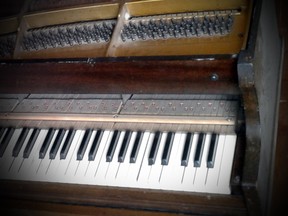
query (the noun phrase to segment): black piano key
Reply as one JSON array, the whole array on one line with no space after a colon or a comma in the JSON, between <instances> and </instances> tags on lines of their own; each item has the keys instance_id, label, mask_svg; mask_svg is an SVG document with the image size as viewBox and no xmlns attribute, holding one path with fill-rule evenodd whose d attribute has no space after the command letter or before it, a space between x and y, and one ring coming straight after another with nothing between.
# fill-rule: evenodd
<instances>
[{"instance_id":1,"label":"black piano key","mask_svg":"<svg viewBox=\"0 0 288 216\"><path fill-rule=\"evenodd\" d=\"M106 157L106 162L111 162L113 158L114 154L119 138L120 132L117 130L115 130L113 134L113 136L111 142L110 142Z\"/></svg>"},{"instance_id":2,"label":"black piano key","mask_svg":"<svg viewBox=\"0 0 288 216\"><path fill-rule=\"evenodd\" d=\"M167 137L164 148L162 156L161 163L163 165L168 165L171 151L174 138L175 133L171 132L170 131L167 135Z\"/></svg>"},{"instance_id":3,"label":"black piano key","mask_svg":"<svg viewBox=\"0 0 288 216\"><path fill-rule=\"evenodd\" d=\"M63 129L59 129L59 130L52 146L49 154L49 159L55 159L57 153L64 137L66 130L62 128Z\"/></svg>"},{"instance_id":4,"label":"black piano key","mask_svg":"<svg viewBox=\"0 0 288 216\"><path fill-rule=\"evenodd\" d=\"M131 138L132 132L129 130L125 132L124 138L119 152L118 157L118 162L123 162L125 158L129 143Z\"/></svg>"},{"instance_id":5,"label":"black piano key","mask_svg":"<svg viewBox=\"0 0 288 216\"><path fill-rule=\"evenodd\" d=\"M32 150L37 139L40 132L40 129L36 128L37 129L33 129L33 131L27 143L23 153L23 158L27 158L29 157Z\"/></svg>"},{"instance_id":6,"label":"black piano key","mask_svg":"<svg viewBox=\"0 0 288 216\"><path fill-rule=\"evenodd\" d=\"M66 157L70 148L72 142L74 138L76 132L77 131L73 129L69 129L69 131L64 143L60 152L60 158L61 160L66 159Z\"/></svg>"},{"instance_id":7,"label":"black piano key","mask_svg":"<svg viewBox=\"0 0 288 216\"><path fill-rule=\"evenodd\" d=\"M158 151L161 138L162 135L161 132L157 131L155 134L153 142L149 153L148 162L149 165L153 165L155 162L156 156Z\"/></svg>"},{"instance_id":8,"label":"black piano key","mask_svg":"<svg viewBox=\"0 0 288 216\"><path fill-rule=\"evenodd\" d=\"M193 139L193 133L189 133L191 132L187 133L185 142L183 151L181 161L181 166L188 166L189 160L189 158L191 150Z\"/></svg>"},{"instance_id":9,"label":"black piano key","mask_svg":"<svg viewBox=\"0 0 288 216\"><path fill-rule=\"evenodd\" d=\"M213 168L214 166L215 161L216 153L218 142L219 135L214 133L213 132L211 139L208 153L207 162L207 168Z\"/></svg>"},{"instance_id":10,"label":"black piano key","mask_svg":"<svg viewBox=\"0 0 288 216\"><path fill-rule=\"evenodd\" d=\"M203 133L200 133L199 136L197 144L196 149L194 160L194 167L200 167L201 165L201 161L204 147L205 141L205 137L207 136Z\"/></svg>"},{"instance_id":11,"label":"black piano key","mask_svg":"<svg viewBox=\"0 0 288 216\"><path fill-rule=\"evenodd\" d=\"M132 150L130 156L130 163L135 163L137 159L138 154L142 140L143 136L144 133L140 131L138 131L136 137L135 141L134 142Z\"/></svg>"},{"instance_id":12,"label":"black piano key","mask_svg":"<svg viewBox=\"0 0 288 216\"><path fill-rule=\"evenodd\" d=\"M12 154L13 157L18 157L18 155L24 143L24 142L27 137L28 133L30 129L25 127L26 128L23 128L17 141L13 149Z\"/></svg>"},{"instance_id":13,"label":"black piano key","mask_svg":"<svg viewBox=\"0 0 288 216\"><path fill-rule=\"evenodd\" d=\"M6 149L13 134L15 129L11 127L9 127L6 132L0 144L0 157L3 157L3 155Z\"/></svg>"},{"instance_id":14,"label":"black piano key","mask_svg":"<svg viewBox=\"0 0 288 216\"><path fill-rule=\"evenodd\" d=\"M97 130L96 134L91 147L89 152L88 159L90 161L94 161L99 147L100 143L101 142L104 131L102 130Z\"/></svg>"},{"instance_id":15,"label":"black piano key","mask_svg":"<svg viewBox=\"0 0 288 216\"><path fill-rule=\"evenodd\" d=\"M51 143L51 141L55 132L55 129L51 128L48 131L48 132L40 149L39 155L39 159L43 159L45 156L49 146Z\"/></svg>"},{"instance_id":16,"label":"black piano key","mask_svg":"<svg viewBox=\"0 0 288 216\"><path fill-rule=\"evenodd\" d=\"M90 139L93 131L92 129L87 129L84 134L83 138L80 145L78 149L77 156L77 160L82 160L84 156L86 150Z\"/></svg>"},{"instance_id":17,"label":"black piano key","mask_svg":"<svg viewBox=\"0 0 288 216\"><path fill-rule=\"evenodd\" d=\"M5 130L6 129L1 127L0 130L0 140L1 142L1 138L4 134Z\"/></svg>"}]
</instances>

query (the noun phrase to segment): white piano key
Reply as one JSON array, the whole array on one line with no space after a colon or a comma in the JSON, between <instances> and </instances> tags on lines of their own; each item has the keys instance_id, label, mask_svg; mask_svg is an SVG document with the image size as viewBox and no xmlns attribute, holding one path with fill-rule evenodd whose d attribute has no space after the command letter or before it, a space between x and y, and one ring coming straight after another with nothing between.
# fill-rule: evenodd
<instances>
[{"instance_id":1,"label":"white piano key","mask_svg":"<svg viewBox=\"0 0 288 216\"><path fill-rule=\"evenodd\" d=\"M51 162L48 170L47 171L47 175L49 175L50 180L54 182L57 178L56 177L56 173L59 166L61 162L60 157L60 153L62 148L64 144L66 139L69 132L69 130L66 130L63 138L60 145L55 157L55 159L51 160Z\"/></svg>"},{"instance_id":2,"label":"white piano key","mask_svg":"<svg viewBox=\"0 0 288 216\"><path fill-rule=\"evenodd\" d=\"M131 138L129 144L128 143L128 148L126 154L126 155L123 162L121 162L118 170L115 177L117 182L117 185L120 186L125 186L127 182L127 175L129 170L130 164L130 155L132 151L133 145L135 141L137 133L138 132L132 132Z\"/></svg>"},{"instance_id":3,"label":"white piano key","mask_svg":"<svg viewBox=\"0 0 288 216\"><path fill-rule=\"evenodd\" d=\"M85 132L85 130L79 130L79 135L77 138L76 136L74 137L75 141L75 145L74 148L73 148L68 151L72 151L72 153L69 158L65 158L69 160L69 164L68 162L65 173L65 179L69 178L71 183L77 183L78 181L76 174L77 172L80 161L77 160L77 153ZM73 141L74 143L74 140ZM69 152L68 153L69 155Z\"/></svg>"},{"instance_id":4,"label":"white piano key","mask_svg":"<svg viewBox=\"0 0 288 216\"><path fill-rule=\"evenodd\" d=\"M211 134L206 134L205 139L204 147L202 156L201 161L201 166L196 168L196 174L194 179L193 180L195 191L203 191L205 190L205 186L207 174L208 173L207 162L208 153L211 139Z\"/></svg>"},{"instance_id":5,"label":"white piano key","mask_svg":"<svg viewBox=\"0 0 288 216\"><path fill-rule=\"evenodd\" d=\"M5 153L6 149L7 148L12 137L15 131L15 128L9 127L6 131L4 135L3 133L3 138L1 139L0 146L0 158L2 158Z\"/></svg>"},{"instance_id":6,"label":"white piano key","mask_svg":"<svg viewBox=\"0 0 288 216\"><path fill-rule=\"evenodd\" d=\"M118 185L116 178L117 173L120 165L120 162L118 162L118 155L124 138L125 132L126 131L121 131L119 139L115 150L113 158L111 162L109 162L109 165L107 171L105 175L107 185L116 186Z\"/></svg>"},{"instance_id":7,"label":"white piano key","mask_svg":"<svg viewBox=\"0 0 288 216\"><path fill-rule=\"evenodd\" d=\"M189 162L187 166L185 167L184 168L182 179L181 178L182 184L182 190L187 191L195 191L194 184L194 180L196 173L196 167L194 167L194 158L196 150L198 140L199 136L199 133L194 133L193 138L191 150L189 157Z\"/></svg>"},{"instance_id":8,"label":"white piano key","mask_svg":"<svg viewBox=\"0 0 288 216\"><path fill-rule=\"evenodd\" d=\"M162 160L162 155L167 137L167 132L164 132L161 137L161 139L158 151L156 157L155 163L151 166L151 169L149 174L148 181L149 187L157 189L161 188L160 187L160 178L162 171L163 165L161 164Z\"/></svg>"},{"instance_id":9,"label":"white piano key","mask_svg":"<svg viewBox=\"0 0 288 216\"><path fill-rule=\"evenodd\" d=\"M18 156L21 149L27 136L30 129L28 128L22 128L21 133L17 140L16 144L14 146L13 151L13 155L12 153L13 157L17 158L16 157Z\"/></svg>"},{"instance_id":10,"label":"white piano key","mask_svg":"<svg viewBox=\"0 0 288 216\"><path fill-rule=\"evenodd\" d=\"M73 178L78 164L76 160L76 156L78 147L84 134L84 130L77 130L75 133L75 134L68 152L65 160L60 160L60 162L55 175L55 181L65 183L74 183L74 178Z\"/></svg>"},{"instance_id":11,"label":"white piano key","mask_svg":"<svg viewBox=\"0 0 288 216\"><path fill-rule=\"evenodd\" d=\"M110 141L108 150L106 156L106 162L111 162L113 159L114 154L117 146L118 142L121 132L122 131L116 130L114 130L113 133L112 140Z\"/></svg>"},{"instance_id":12,"label":"white piano key","mask_svg":"<svg viewBox=\"0 0 288 216\"><path fill-rule=\"evenodd\" d=\"M208 169L208 173L206 181L206 191L212 192L216 192L219 191L220 193L220 190L218 186L218 182L220 173L221 163L223 155L224 146L225 140L225 135L219 135L216 152L214 167Z\"/></svg>"},{"instance_id":13,"label":"white piano key","mask_svg":"<svg viewBox=\"0 0 288 216\"><path fill-rule=\"evenodd\" d=\"M29 157L23 159L23 153L28 141L34 129L30 129L17 158L12 156L13 149L21 133L21 129L16 129L14 132L0 161L1 179L7 179L39 181L70 183L114 186L140 188L162 189L167 190L219 193L224 194L230 194L230 180L234 154L236 143L236 135L219 135L215 159L215 163L213 168L207 168L207 160L210 144L211 134L206 134L205 142L201 162L201 167L197 168L194 167L194 159L199 133L194 133L191 150L187 167L181 165L181 159L185 143L186 133L182 132L175 133L168 165L161 165L162 155L167 137L167 132L162 133L158 151L153 165L150 165L148 160L155 133L144 132L141 142L137 159L135 163L130 163L130 157L136 137L137 131L132 132L126 155L123 162L118 162L118 155L120 151L125 134L125 131L121 132L111 163L106 161L106 155L113 135L113 131L105 130L103 135L94 161L89 161L89 152L97 131L93 131L83 158L80 162L77 159L77 152L85 131L83 130L77 130L67 155L66 159L60 160L60 152L68 134L67 130L61 143L55 159L49 160L49 154L50 150L59 130L54 134L45 157L39 160L39 151L49 130L45 129L41 130Z\"/></svg>"},{"instance_id":14,"label":"white piano key","mask_svg":"<svg viewBox=\"0 0 288 216\"><path fill-rule=\"evenodd\" d=\"M10 140L9 141L5 151L3 155L0 159L0 174L1 172L0 178L7 179L9 179L10 174L9 171L15 159L12 155L13 151L13 149L21 133L22 129L16 129L12 135Z\"/></svg>"},{"instance_id":15,"label":"white piano key","mask_svg":"<svg viewBox=\"0 0 288 216\"><path fill-rule=\"evenodd\" d=\"M50 145L52 143L54 135L55 135L56 129L52 128L50 128L42 145L39 153L39 157L40 159L44 159L46 154L47 154L47 151L49 155L48 148L50 148L51 150Z\"/></svg>"},{"instance_id":16,"label":"white piano key","mask_svg":"<svg viewBox=\"0 0 288 216\"><path fill-rule=\"evenodd\" d=\"M86 173L86 178L87 184L90 184L97 185L97 183L96 174L100 165L101 158L106 156L106 152L103 151L107 150L108 143L106 146L107 141L109 137L112 138L108 135L110 135L110 131L109 130L105 130L103 133L102 138L99 144L98 150L94 160L93 161L89 161ZM101 172L100 170L99 172Z\"/></svg>"},{"instance_id":17,"label":"white piano key","mask_svg":"<svg viewBox=\"0 0 288 216\"><path fill-rule=\"evenodd\" d=\"M61 145L63 140L66 133L66 130L62 128L60 130L59 128L56 138L52 144L51 142L52 146L51 149L49 153L49 158L53 161L55 158L59 150L60 146Z\"/></svg>"},{"instance_id":18,"label":"white piano key","mask_svg":"<svg viewBox=\"0 0 288 216\"><path fill-rule=\"evenodd\" d=\"M225 143L224 148L221 164L221 168L218 182L218 186L221 193L225 194L229 194L230 192L230 184L231 174L233 162L234 155L236 143L236 135L226 135Z\"/></svg>"},{"instance_id":19,"label":"white piano key","mask_svg":"<svg viewBox=\"0 0 288 216\"><path fill-rule=\"evenodd\" d=\"M77 172L77 176L79 173L79 176L85 176L86 170L87 170L88 162L89 151L90 149L96 134L96 130L93 130L90 138L88 142L86 150L83 157L80 161L80 162Z\"/></svg>"},{"instance_id":20,"label":"white piano key","mask_svg":"<svg viewBox=\"0 0 288 216\"><path fill-rule=\"evenodd\" d=\"M184 166L181 166L181 159L186 137L186 133L177 132L175 134L173 143L169 162L167 166L164 166L162 172L160 181L161 183L161 188L164 189L168 190L172 188L176 190L180 190L181 189L182 179L184 168Z\"/></svg>"},{"instance_id":21,"label":"white piano key","mask_svg":"<svg viewBox=\"0 0 288 216\"><path fill-rule=\"evenodd\" d=\"M39 134L32 150L30 154L29 158L25 158L19 171L19 176L21 176L21 179L26 180L30 180L35 181L35 175L40 163L41 159L39 159L39 152L41 147L48 132L48 130L46 129L42 129Z\"/></svg>"},{"instance_id":22,"label":"white piano key","mask_svg":"<svg viewBox=\"0 0 288 216\"><path fill-rule=\"evenodd\" d=\"M50 166L52 160L49 157L49 153L55 140L57 135L59 131L58 128L53 135L53 136L50 143L49 144L48 149L43 159L40 161L39 166L37 169L35 177L35 180L42 181L52 181L52 180L47 173Z\"/></svg>"},{"instance_id":23,"label":"white piano key","mask_svg":"<svg viewBox=\"0 0 288 216\"><path fill-rule=\"evenodd\" d=\"M103 152L101 152L101 155L100 160L97 166L95 176L95 183L98 185L107 185L105 175L106 175L109 164L110 163L106 161L106 156L110 143L112 139L113 133L113 131L109 131L109 133L107 139L101 141L105 142L105 146L104 147Z\"/></svg>"},{"instance_id":24,"label":"white piano key","mask_svg":"<svg viewBox=\"0 0 288 216\"><path fill-rule=\"evenodd\" d=\"M148 153L150 149L149 148L147 145L148 145L149 138L151 133L149 132L144 132L137 158L135 163L130 163L130 164L127 175L127 180L126 182L122 182L123 185L127 187L140 187L137 185L139 185L138 181L142 163L144 163L148 164ZM145 152L147 156L146 159L147 160L144 160L145 156Z\"/></svg>"},{"instance_id":25,"label":"white piano key","mask_svg":"<svg viewBox=\"0 0 288 216\"><path fill-rule=\"evenodd\" d=\"M143 156L140 166L139 171L137 177L137 181L138 187L144 188L148 188L148 183L149 175L151 171L151 169L153 165L149 165L149 160L148 162L149 157L149 153L150 153L153 142L155 135L154 131L153 133L150 134L148 141L147 146L143 155L141 153L141 156Z\"/></svg>"},{"instance_id":26,"label":"white piano key","mask_svg":"<svg viewBox=\"0 0 288 216\"><path fill-rule=\"evenodd\" d=\"M23 163L24 159L23 155L24 151L25 148L33 131L33 129L29 129L29 131L23 143L22 148L21 148L19 153L17 157L16 156L12 164L9 171L11 178L11 179L15 179L19 178L18 174L21 167Z\"/></svg>"},{"instance_id":27,"label":"white piano key","mask_svg":"<svg viewBox=\"0 0 288 216\"><path fill-rule=\"evenodd\" d=\"M2 171L6 163L5 164L6 158L10 158L10 157L12 158L13 149L15 144L17 140L17 136L15 139L14 137L14 141L16 139L15 143L14 144L12 143L13 144L8 143L7 147L2 156L1 158L0 156L0 171ZM7 132L8 128L3 128L4 132L3 133L1 138L0 136L0 144L3 138L4 140L5 135ZM15 131L19 131L16 133L18 133L18 137L20 136L22 129L21 127L20 129L18 129L14 130L13 134L15 134ZM10 142L13 136L12 136L9 142Z\"/></svg>"},{"instance_id":28,"label":"white piano key","mask_svg":"<svg viewBox=\"0 0 288 216\"><path fill-rule=\"evenodd\" d=\"M90 149L96 134L96 133L95 129L92 133L89 141L85 152L84 155L83 159L79 162L79 165L77 171L75 175L75 178L77 178L79 182L83 182L83 184L87 182L86 173L87 172L89 167L89 163L90 161L88 159L89 155L89 151Z\"/></svg>"}]
</instances>

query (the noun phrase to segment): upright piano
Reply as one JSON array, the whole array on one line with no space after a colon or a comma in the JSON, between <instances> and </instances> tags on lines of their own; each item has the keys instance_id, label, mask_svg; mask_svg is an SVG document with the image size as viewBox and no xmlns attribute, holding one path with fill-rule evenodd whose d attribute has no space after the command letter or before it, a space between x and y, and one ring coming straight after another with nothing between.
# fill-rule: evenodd
<instances>
[{"instance_id":1,"label":"upright piano","mask_svg":"<svg viewBox=\"0 0 288 216\"><path fill-rule=\"evenodd\" d=\"M260 215L257 188L257 177L260 151L259 120L257 97L254 87L253 55L259 15L260 1L254 0L74 0L38 0L22 1L12 0L14 7L2 7L0 26L0 196L3 211L13 215L172 215L180 214L201 215Z\"/></svg>"}]
</instances>

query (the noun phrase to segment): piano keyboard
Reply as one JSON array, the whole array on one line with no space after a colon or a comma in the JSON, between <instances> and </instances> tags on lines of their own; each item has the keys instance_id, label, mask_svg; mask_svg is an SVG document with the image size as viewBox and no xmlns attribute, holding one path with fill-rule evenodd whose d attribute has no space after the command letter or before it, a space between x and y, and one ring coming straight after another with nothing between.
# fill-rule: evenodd
<instances>
[{"instance_id":1,"label":"piano keyboard","mask_svg":"<svg viewBox=\"0 0 288 216\"><path fill-rule=\"evenodd\" d=\"M127 187L152 189L230 194L230 178L237 135L200 132L144 131L95 129L91 128L84 130L56 128L43 129L39 128L23 128L1 127L0 132L0 179L4 179L83 184L105 186Z\"/></svg>"}]
</instances>

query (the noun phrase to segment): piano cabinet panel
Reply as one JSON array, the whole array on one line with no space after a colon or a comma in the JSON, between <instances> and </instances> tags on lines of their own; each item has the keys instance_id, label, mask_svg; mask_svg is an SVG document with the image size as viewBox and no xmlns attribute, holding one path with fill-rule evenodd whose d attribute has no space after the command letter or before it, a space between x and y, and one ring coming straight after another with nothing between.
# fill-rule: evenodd
<instances>
[{"instance_id":1,"label":"piano cabinet panel","mask_svg":"<svg viewBox=\"0 0 288 216\"><path fill-rule=\"evenodd\" d=\"M40 216L38 215L45 216L53 216L57 215L68 216L78 216L82 215L89 216L93 215L102 216L112 215L123 216L136 216L134 215L141 216L177 216L185 214L162 212L157 212L141 210L129 209L122 209L102 207L92 206L83 206L75 205L50 203L46 203L34 201L5 200L1 200L1 205L5 206L4 207L4 212L8 215L19 215Z\"/></svg>"},{"instance_id":2,"label":"piano cabinet panel","mask_svg":"<svg viewBox=\"0 0 288 216\"><path fill-rule=\"evenodd\" d=\"M146 190L106 187L65 184L39 183L9 181L11 182L3 181L0 184L0 195L1 205L3 200L7 203L6 208L9 207L9 199L13 200L11 204L14 209L15 207L26 211L47 211L51 213L46 215L51 215L57 211L58 216L60 212L66 215L72 214L70 206L76 210L73 214L90 215L92 208L108 215L125 215L123 214L132 215L137 209L137 215L155 215L153 214L161 215L188 214L223 215L248 215L243 196L233 195L219 195L190 193L152 190ZM79 212L79 209L83 209L83 212ZM17 202L20 198L20 203ZM35 201L37 204L33 204Z\"/></svg>"},{"instance_id":3,"label":"piano cabinet panel","mask_svg":"<svg viewBox=\"0 0 288 216\"><path fill-rule=\"evenodd\" d=\"M212 90L214 94L230 94L239 95L239 88L237 83L236 62L235 58L220 60L210 60L208 59L199 61L195 60L172 60L132 59L117 60L113 59L107 60L95 60L63 62L45 62L41 61L35 62L11 62L0 65L0 93L87 93L115 93L119 94L124 93L176 93L180 94L187 93L196 93L209 94Z\"/></svg>"}]
</instances>

